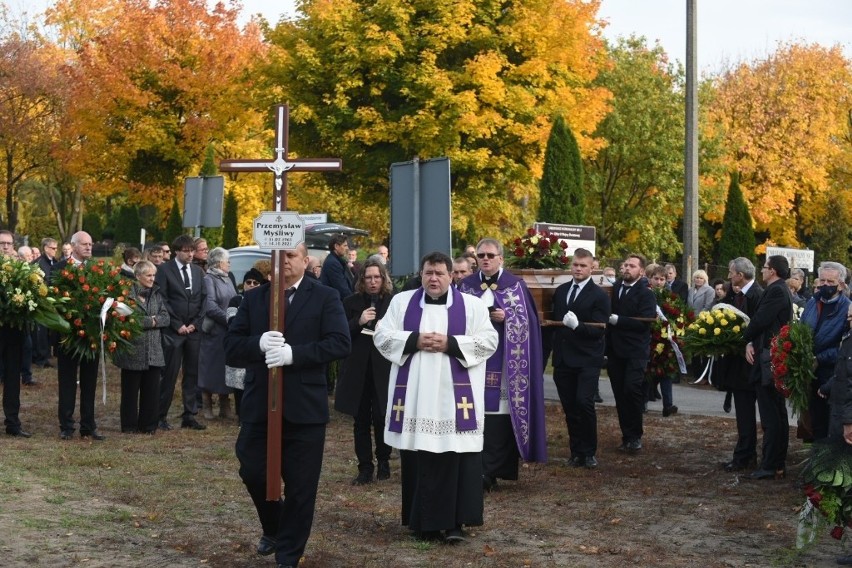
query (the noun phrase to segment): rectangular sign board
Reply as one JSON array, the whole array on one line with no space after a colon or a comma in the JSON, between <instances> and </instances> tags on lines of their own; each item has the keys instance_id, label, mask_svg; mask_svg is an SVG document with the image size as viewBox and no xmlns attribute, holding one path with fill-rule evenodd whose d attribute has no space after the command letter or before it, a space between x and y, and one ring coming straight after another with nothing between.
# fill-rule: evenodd
<instances>
[{"instance_id":1,"label":"rectangular sign board","mask_svg":"<svg viewBox=\"0 0 852 568\"><path fill-rule=\"evenodd\" d=\"M766 246L766 256L782 256L786 257L791 268L797 268L814 272L814 250L798 249L770 246Z\"/></svg>"},{"instance_id":2,"label":"rectangular sign board","mask_svg":"<svg viewBox=\"0 0 852 568\"><path fill-rule=\"evenodd\" d=\"M292 249L305 240L305 225L297 211L264 211L253 221L253 238L260 248L276 250Z\"/></svg>"},{"instance_id":3,"label":"rectangular sign board","mask_svg":"<svg viewBox=\"0 0 852 568\"><path fill-rule=\"evenodd\" d=\"M533 227L539 231L546 231L560 240L567 242L568 246L566 252L570 257L577 248L583 248L588 250L594 255L596 255L596 228L592 226L571 225L563 224L542 223L536 222Z\"/></svg>"},{"instance_id":4,"label":"rectangular sign board","mask_svg":"<svg viewBox=\"0 0 852 568\"><path fill-rule=\"evenodd\" d=\"M222 227L224 191L224 176L208 176L206 177L185 177L185 185L183 227Z\"/></svg>"},{"instance_id":5,"label":"rectangular sign board","mask_svg":"<svg viewBox=\"0 0 852 568\"><path fill-rule=\"evenodd\" d=\"M305 225L311 225L324 223L328 222L328 213L316 213L306 214L304 213L300 215Z\"/></svg>"}]
</instances>

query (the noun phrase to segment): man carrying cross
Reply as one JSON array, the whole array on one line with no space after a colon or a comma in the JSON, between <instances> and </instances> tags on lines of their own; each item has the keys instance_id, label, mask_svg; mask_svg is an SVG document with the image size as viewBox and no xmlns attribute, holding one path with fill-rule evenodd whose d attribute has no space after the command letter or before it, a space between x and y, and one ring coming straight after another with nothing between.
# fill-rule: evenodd
<instances>
[{"instance_id":1,"label":"man carrying cross","mask_svg":"<svg viewBox=\"0 0 852 568\"><path fill-rule=\"evenodd\" d=\"M392 363L388 393L388 406L384 437L387 444L401 450L402 522L423 539L445 539L449 544L465 540L461 525L476 526L483 524L482 451L483 443L485 362L497 347L498 336L490 322L485 304L475 297L461 293L451 285L452 259L443 253L433 251L421 260L422 287L395 295L384 317L377 326L373 342L381 354Z\"/></svg>"}]
</instances>

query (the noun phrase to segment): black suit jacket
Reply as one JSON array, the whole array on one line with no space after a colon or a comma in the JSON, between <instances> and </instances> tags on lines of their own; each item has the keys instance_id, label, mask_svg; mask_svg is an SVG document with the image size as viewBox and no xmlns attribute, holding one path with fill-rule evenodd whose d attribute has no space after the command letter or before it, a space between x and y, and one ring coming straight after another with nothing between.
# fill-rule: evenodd
<instances>
[{"instance_id":1,"label":"black suit jacket","mask_svg":"<svg viewBox=\"0 0 852 568\"><path fill-rule=\"evenodd\" d=\"M326 258L323 264L320 276L320 282L324 285L337 290L340 301L351 295L354 291L354 278L348 266L347 261L336 255L332 250Z\"/></svg>"},{"instance_id":2,"label":"black suit jacket","mask_svg":"<svg viewBox=\"0 0 852 568\"><path fill-rule=\"evenodd\" d=\"M304 424L326 424L329 419L326 367L329 362L349 356L351 342L342 305L335 290L322 285L310 278L303 278L285 313L285 337L293 352L293 364L283 368L284 382L284 419L290 422ZM267 419L268 370L265 363L265 355L259 347L260 336L269 329L269 307L270 285L267 283L246 293L236 315L231 319L224 343L227 365L247 369L244 391L240 409L242 422L265 423Z\"/></svg>"},{"instance_id":3,"label":"black suit jacket","mask_svg":"<svg viewBox=\"0 0 852 568\"><path fill-rule=\"evenodd\" d=\"M650 353L650 322L638 321L634 317L649 318L656 318L656 299L653 292L649 289L647 279L643 277L634 283L626 295L619 297L624 284L622 280L618 280L612 288L612 313L619 316L617 325L607 325L607 352L609 356L627 359L649 359Z\"/></svg>"},{"instance_id":4,"label":"black suit jacket","mask_svg":"<svg viewBox=\"0 0 852 568\"><path fill-rule=\"evenodd\" d=\"M168 329L176 333L182 326L193 324L200 333L203 318L206 295L204 284L204 273L197 265L190 263L187 268L191 273L191 293L187 293L180 270L175 258L160 265L156 271L155 282L166 302L166 307L170 317L170 324Z\"/></svg>"},{"instance_id":5,"label":"black suit jacket","mask_svg":"<svg viewBox=\"0 0 852 568\"><path fill-rule=\"evenodd\" d=\"M713 373L713 381L720 390L754 390L754 386L750 380L754 367L746 361L744 354L734 354L718 358L714 364ZM741 309L745 314L751 317L755 314L758 304L763 293L763 289L758 283L754 282L745 294L745 302ZM736 295L730 287L722 302L736 307Z\"/></svg>"},{"instance_id":6,"label":"black suit jacket","mask_svg":"<svg viewBox=\"0 0 852 568\"><path fill-rule=\"evenodd\" d=\"M565 327L558 327L554 335L553 350L553 367L602 367L605 348L605 326L588 326L583 322L594 322L606 324L610 314L610 300L607 293L589 279L577 295L570 309L578 318L580 322L575 330ZM569 310L567 303L573 281L560 285L554 292L552 308L553 319L560 321Z\"/></svg>"},{"instance_id":7,"label":"black suit jacket","mask_svg":"<svg viewBox=\"0 0 852 568\"><path fill-rule=\"evenodd\" d=\"M792 318L792 297L784 279L778 279L767 287L757 303L756 309L749 324L746 328L744 334L745 341L753 344L757 357L762 350L769 349L772 336L777 334L782 326L789 322Z\"/></svg>"},{"instance_id":8,"label":"black suit jacket","mask_svg":"<svg viewBox=\"0 0 852 568\"><path fill-rule=\"evenodd\" d=\"M364 385L368 379L367 372L370 371L369 381L374 385L379 403L375 411L383 415L386 410L387 395L391 363L380 354L373 342L372 336L361 332L364 327L359 324L360 316L365 309L369 308L371 303L369 294L353 294L343 301L344 312L347 319L352 347L352 352L343 365L343 371L336 385L335 400L335 409L352 416L356 416L363 393ZM390 303L392 295L388 294L380 298L376 306L377 320L383 318Z\"/></svg>"},{"instance_id":9,"label":"black suit jacket","mask_svg":"<svg viewBox=\"0 0 852 568\"><path fill-rule=\"evenodd\" d=\"M680 296L683 301L687 303L688 299L689 285L685 282L676 279L672 281L671 287L671 291Z\"/></svg>"}]
</instances>

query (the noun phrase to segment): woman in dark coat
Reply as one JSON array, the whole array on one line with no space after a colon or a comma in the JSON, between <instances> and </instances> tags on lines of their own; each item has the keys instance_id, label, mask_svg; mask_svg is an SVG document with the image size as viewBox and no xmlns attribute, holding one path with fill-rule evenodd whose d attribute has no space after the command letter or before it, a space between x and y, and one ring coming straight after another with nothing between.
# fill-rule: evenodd
<instances>
[{"instance_id":1,"label":"woman in dark coat","mask_svg":"<svg viewBox=\"0 0 852 568\"><path fill-rule=\"evenodd\" d=\"M377 479L381 480L390 478L389 460L391 449L384 441L383 435L390 366L390 362L383 357L373 344L372 333L376 324L386 313L392 294L392 285L385 266L377 260L368 259L361 268L354 294L344 299L344 310L348 321L352 345L351 354L344 362L342 374L337 384L334 409L354 417L354 439L355 451L358 462L358 475L352 482L354 486L372 482L374 469L370 429L372 425L375 442L375 455L378 469Z\"/></svg>"},{"instance_id":2,"label":"woman in dark coat","mask_svg":"<svg viewBox=\"0 0 852 568\"><path fill-rule=\"evenodd\" d=\"M158 424L159 385L161 369L165 364L160 329L169 326L170 316L165 306L165 302L154 282L156 268L150 261L139 261L134 266L134 274L136 279L130 292L129 297L136 302L135 310L144 332L132 340L133 348L115 357L114 362L121 370L121 392L120 413L121 431L125 433L136 432L155 434Z\"/></svg>"}]
</instances>

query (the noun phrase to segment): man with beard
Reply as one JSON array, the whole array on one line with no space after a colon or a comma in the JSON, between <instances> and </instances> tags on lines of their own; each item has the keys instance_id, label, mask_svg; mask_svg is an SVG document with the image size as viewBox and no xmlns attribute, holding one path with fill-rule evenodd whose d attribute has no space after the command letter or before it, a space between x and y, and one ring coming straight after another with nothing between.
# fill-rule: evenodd
<instances>
[{"instance_id":1,"label":"man with beard","mask_svg":"<svg viewBox=\"0 0 852 568\"><path fill-rule=\"evenodd\" d=\"M484 238L477 245L477 255L480 271L461 281L459 288L462 292L481 298L488 307L491 321L500 338L497 349L486 364L485 411L485 437L482 455L483 465L483 487L490 490L499 479L518 480L519 457L527 462L546 462L546 440L544 420L543 375L543 363L541 330L535 303L523 280L503 268L503 246L494 238Z\"/></svg>"},{"instance_id":2,"label":"man with beard","mask_svg":"<svg viewBox=\"0 0 852 568\"><path fill-rule=\"evenodd\" d=\"M608 358L607 367L615 400L622 437L622 443L619 449L631 453L637 453L642 447L645 369L650 356L650 323L656 316L656 300L644 276L644 270L647 263L645 257L639 254L629 254L621 265L621 278L612 287L612 312L608 321L606 340Z\"/></svg>"}]
</instances>

